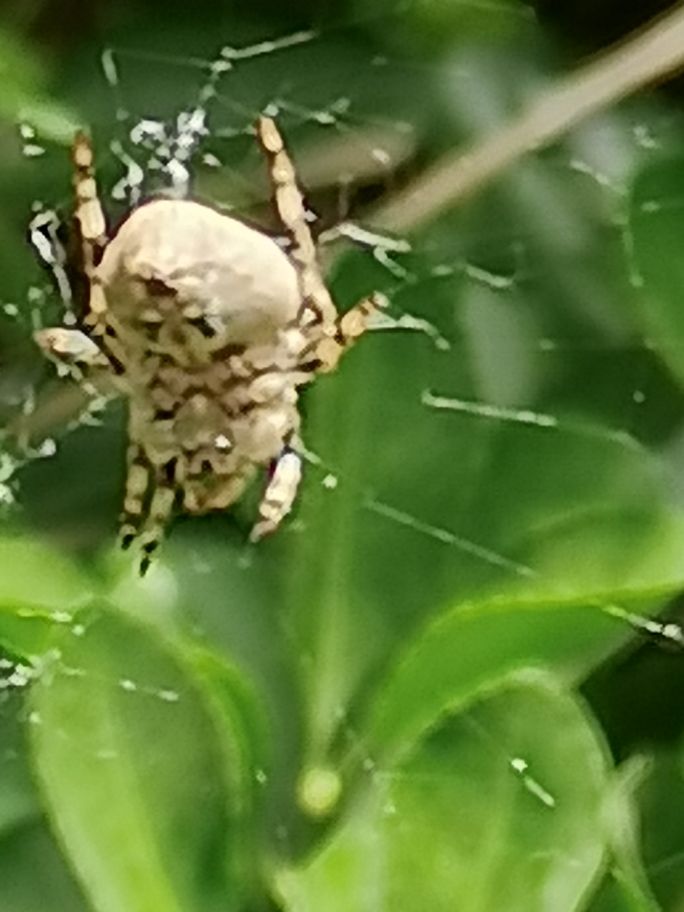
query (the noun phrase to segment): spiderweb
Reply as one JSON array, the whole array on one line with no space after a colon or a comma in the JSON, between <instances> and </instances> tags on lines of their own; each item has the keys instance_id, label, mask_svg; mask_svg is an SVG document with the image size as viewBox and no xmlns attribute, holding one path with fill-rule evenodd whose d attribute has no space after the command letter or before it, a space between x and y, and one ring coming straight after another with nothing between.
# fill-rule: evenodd
<instances>
[{"instance_id":1,"label":"spiderweb","mask_svg":"<svg viewBox=\"0 0 684 912\"><path fill-rule=\"evenodd\" d=\"M637 328L628 304L640 282L625 239L626 197L634 170L678 141L681 125L672 114L630 104L575 130L565 142L531 156L474 201L410 236L374 228L374 218L395 188L405 183L428 152L453 147L506 119L542 80L541 64L520 54L458 49L434 64L417 63L401 46L402 8L364 43L346 41L360 25L302 31L245 45L224 45L216 55L184 57L118 47L103 50L101 65L111 110L95 127L101 194L113 224L150 195L196 196L278 235L268 211L268 188L252 129L259 112L278 118L316 218L314 224L337 299L345 307L363 292L380 289L390 300L391 329L367 342L305 411L309 474L302 512L285 535L294 540L331 513L341 529L349 522L371 564L382 559L382 540L415 555L414 575L426 555L444 549L455 568L424 583L434 605L453 595L455 575L465 597L503 585L524 593L539 582L557 595L567 582L549 553L516 538L505 515L509 508L530 537L553 533L553 521L566 521L574 494L582 509L594 510L592 499L583 501L581 472L595 459L599 487L642 480L647 491L624 499L636 513L651 494L652 474L676 469L684 410L679 392ZM2 409L30 428L0 454L0 501L13 523L21 500L32 524L54 525L65 542L110 536L122 472L115 459L123 451L121 423L106 401L96 397L78 418L65 407L76 434L66 436L41 418L40 399L74 405L75 392L48 386L41 366L22 367ZM114 592L121 601L157 604L160 613L176 611L192 585L207 585L204 603L188 610L189 621L211 641L216 636L249 666L274 622L307 670L332 666L317 679L322 695L310 716L330 718L347 745L365 754L348 701L379 654L372 643L358 646L361 658L341 685L328 644L295 612L267 612L249 620L225 609L224 591L259 586L253 553L209 523L197 537L181 523L179 547L169 543L173 572L161 565L143 585L121 572ZM62 231L57 213L69 204L65 196L34 204L30 230L33 245L49 274L36 277L25 303L5 302L4 313L33 329L74 318ZM599 607L620 624L681 649L684 637L676 620L658 621L611 598ZM473 715L470 730L491 743L534 800L552 809L557 799L524 757L508 752ZM540 479L542 505L521 514L516 485L532 491L541 463L527 458L529 448L558 460L566 447L570 454L567 509L560 510L562 471ZM44 673L80 674L50 653L30 663L0 658L0 690L22 689ZM405 597L384 580L398 615L366 620L351 633L387 638L394 619L404 632L417 622ZM180 696L172 687L123 674L115 683L125 693L174 705ZM70 489L69 464L82 465L93 447L106 468L92 490ZM64 152L42 144L29 123L20 126L24 153L37 168ZM233 547L234 565L221 576L218 539L225 534ZM50 620L82 637L86 629L67 612L56 611ZM346 440L324 409L362 401L344 413ZM368 754L361 766L380 781L386 774ZM355 446L354 435L369 437L386 420L379 442ZM287 845L291 837L285 815L277 823L278 838ZM272 683L279 673L257 661L257 673ZM322 532L322 551L334 551L336 533ZM520 6L523 29L533 28L533 16ZM331 638L352 635L333 623ZM303 801L317 805L312 783ZM633 468L646 454L650 463L643 471ZM182 89L160 93L165 80ZM180 551L190 570L175 567ZM424 448L426 471L415 454Z\"/></svg>"}]
</instances>

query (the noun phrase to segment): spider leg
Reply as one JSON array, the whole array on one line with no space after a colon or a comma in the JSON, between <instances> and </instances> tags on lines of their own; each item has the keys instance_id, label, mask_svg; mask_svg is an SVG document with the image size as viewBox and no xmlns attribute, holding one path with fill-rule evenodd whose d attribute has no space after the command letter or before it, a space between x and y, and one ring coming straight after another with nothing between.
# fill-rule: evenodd
<instances>
[{"instance_id":1,"label":"spider leg","mask_svg":"<svg viewBox=\"0 0 684 912\"><path fill-rule=\"evenodd\" d=\"M108 357L94 341L82 331L63 327L43 328L34 334L34 340L47 358L57 365L59 372L70 376L79 382L88 379L102 378L112 372L112 365Z\"/></svg>"},{"instance_id":2,"label":"spider leg","mask_svg":"<svg viewBox=\"0 0 684 912\"><path fill-rule=\"evenodd\" d=\"M141 577L145 575L151 563L152 556L159 546L173 512L178 492L175 459L158 466L151 464L142 447L136 443L130 443L127 454L128 465L123 509L120 516L119 543L125 551L139 538L141 555L139 569Z\"/></svg>"},{"instance_id":3,"label":"spider leg","mask_svg":"<svg viewBox=\"0 0 684 912\"><path fill-rule=\"evenodd\" d=\"M326 286L317 260L316 249L307 218L307 213L302 194L298 186L295 168L287 152L281 135L273 119L262 116L256 124L257 138L267 160L277 213L289 240L289 255L298 273L302 304L300 323L309 341L300 359L301 364L314 363L316 372L328 372L334 369L343 353L371 324L374 317L387 303L381 295L373 295L359 302L351 310L340 316Z\"/></svg>"},{"instance_id":4,"label":"spider leg","mask_svg":"<svg viewBox=\"0 0 684 912\"><path fill-rule=\"evenodd\" d=\"M334 335L319 336L315 334L311 340L311 333L304 327L304 334L307 342L298 354L298 361L301 369L310 372L310 380L317 373L328 373L334 370L343 354L355 343L360 336L370 329L382 328L384 316L383 312L387 304L386 298L378 292L361 300L348 311L337 318L334 325Z\"/></svg>"},{"instance_id":5,"label":"spider leg","mask_svg":"<svg viewBox=\"0 0 684 912\"><path fill-rule=\"evenodd\" d=\"M153 553L157 550L161 543L166 528L171 518L176 500L178 491L175 479L175 459L163 466L155 467L152 492L148 511L140 532L140 547L142 554L139 567L140 575L144 576L150 566Z\"/></svg>"},{"instance_id":6,"label":"spider leg","mask_svg":"<svg viewBox=\"0 0 684 912\"><path fill-rule=\"evenodd\" d=\"M141 447L136 443L130 443L127 452L127 472L123 508L119 518L119 539L120 545L124 550L128 549L139 533L145 518L145 504L148 494L153 482L153 474L152 469Z\"/></svg>"},{"instance_id":7,"label":"spider leg","mask_svg":"<svg viewBox=\"0 0 684 912\"><path fill-rule=\"evenodd\" d=\"M56 327L37 331L34 335L34 339L44 354L56 367L58 376L69 377L81 393L78 400L70 400L69 414L64 417L81 423L84 415L89 414L94 406L100 407L108 400L116 396L119 391L112 366L108 359L94 342L79 330ZM47 404L48 412L51 407Z\"/></svg>"},{"instance_id":8,"label":"spider leg","mask_svg":"<svg viewBox=\"0 0 684 912\"><path fill-rule=\"evenodd\" d=\"M271 477L259 506L259 519L254 526L250 534L250 542L256 542L265 536L275 531L291 510L296 496L302 473L302 463L299 455L289 448L285 448L274 465Z\"/></svg>"},{"instance_id":9,"label":"spider leg","mask_svg":"<svg viewBox=\"0 0 684 912\"><path fill-rule=\"evenodd\" d=\"M315 244L310 230L303 196L298 186L295 168L287 152L281 135L273 119L263 116L256 123L256 135L267 161L277 214L289 240L289 255L297 271L302 301L300 322L317 324L323 328L321 335L334 333L337 311L325 284L318 264Z\"/></svg>"},{"instance_id":10,"label":"spider leg","mask_svg":"<svg viewBox=\"0 0 684 912\"><path fill-rule=\"evenodd\" d=\"M97 271L97 267L108 241L105 217L99 198L95 174L93 149L89 137L80 131L76 134L72 147L72 161L74 169L73 182L76 206L74 216L78 226L81 245L81 264L88 286L88 308L84 321L85 325L101 338L104 351L119 371L124 360L124 353L113 326L107 315L107 304L102 281Z\"/></svg>"},{"instance_id":11,"label":"spider leg","mask_svg":"<svg viewBox=\"0 0 684 912\"><path fill-rule=\"evenodd\" d=\"M72 162L74 169L73 183L75 198L75 220L78 225L81 244L81 265L89 286L89 312L85 321L104 332L104 317L106 310L106 302L100 280L96 273L96 268L107 241L105 218L98 194L94 168L94 157L91 142L85 133L80 131L76 134L72 147Z\"/></svg>"},{"instance_id":12,"label":"spider leg","mask_svg":"<svg viewBox=\"0 0 684 912\"><path fill-rule=\"evenodd\" d=\"M316 373L328 373L335 369L342 355L368 330L373 328L373 324L381 314L387 305L387 301L383 295L376 293L360 301L336 320L336 332L334 337L326 337L318 341L313 348L312 353L317 363Z\"/></svg>"}]
</instances>

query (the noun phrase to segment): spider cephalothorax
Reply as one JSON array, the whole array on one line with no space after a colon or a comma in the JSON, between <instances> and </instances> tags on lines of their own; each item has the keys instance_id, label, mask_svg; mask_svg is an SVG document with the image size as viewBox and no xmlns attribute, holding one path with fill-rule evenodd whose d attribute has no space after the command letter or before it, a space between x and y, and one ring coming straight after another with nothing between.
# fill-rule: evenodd
<instances>
[{"instance_id":1,"label":"spider cephalothorax","mask_svg":"<svg viewBox=\"0 0 684 912\"><path fill-rule=\"evenodd\" d=\"M365 330L381 299L366 299L340 317L323 281L295 172L274 121L264 117L257 122L256 135L267 158L277 212L288 241L285 250L265 235L202 204L185 200L155 200L134 210L109 242L95 182L91 144L84 134L77 135L73 148L76 220L82 243L82 268L90 293L81 329L53 328L37 332L36 339L48 356L80 373L103 370L129 402L128 474L121 523L121 541L125 547L140 538L143 573L175 509L196 513L225 509L238 499L259 465L272 467L251 538L255 541L276 528L292 507L300 478L298 388L319 373L332 370L345 348Z\"/></svg>"}]
</instances>

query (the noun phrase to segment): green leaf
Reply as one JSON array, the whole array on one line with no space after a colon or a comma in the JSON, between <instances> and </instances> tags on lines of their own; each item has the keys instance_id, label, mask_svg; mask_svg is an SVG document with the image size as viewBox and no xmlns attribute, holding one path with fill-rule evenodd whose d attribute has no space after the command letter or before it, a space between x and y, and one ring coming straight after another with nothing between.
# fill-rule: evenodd
<instances>
[{"instance_id":1,"label":"green leaf","mask_svg":"<svg viewBox=\"0 0 684 912\"><path fill-rule=\"evenodd\" d=\"M678 910L684 907L684 751L681 746L675 751L661 751L655 755L650 772L639 791L639 802L641 814L641 848L650 885L662 908L666 910Z\"/></svg>"},{"instance_id":2,"label":"green leaf","mask_svg":"<svg viewBox=\"0 0 684 912\"><path fill-rule=\"evenodd\" d=\"M661 912L661 907L655 903L649 896L634 888L633 884L624 879L619 868L609 871L588 908L590 912Z\"/></svg>"},{"instance_id":3,"label":"green leaf","mask_svg":"<svg viewBox=\"0 0 684 912\"><path fill-rule=\"evenodd\" d=\"M534 667L545 667L569 681L578 681L620 640L629 636L629 628L594 605L499 600L486 603L461 605L431 622L399 658L384 683L379 686L362 729L370 752L385 757L404 753L441 712L455 712L475 696L496 686L513 673Z\"/></svg>"},{"instance_id":4,"label":"green leaf","mask_svg":"<svg viewBox=\"0 0 684 912\"><path fill-rule=\"evenodd\" d=\"M36 539L0 537L0 643L11 651L24 656L40 656L47 647L52 627L72 622L77 611L93 597L93 584L73 563Z\"/></svg>"},{"instance_id":5,"label":"green leaf","mask_svg":"<svg viewBox=\"0 0 684 912\"><path fill-rule=\"evenodd\" d=\"M651 343L681 383L684 379L684 311L682 307L682 296L684 292L684 265L681 254L681 240L684 230L684 161L680 156L657 161L644 169L633 184L629 208L629 246L641 291L638 300L641 319Z\"/></svg>"},{"instance_id":6,"label":"green leaf","mask_svg":"<svg viewBox=\"0 0 684 912\"><path fill-rule=\"evenodd\" d=\"M618 769L604 796L604 818L607 834L612 850L612 858L607 876L591 907L592 912L659 912L660 908L650 888L641 853L635 793L650 770L648 762L644 757L633 757Z\"/></svg>"},{"instance_id":7,"label":"green leaf","mask_svg":"<svg viewBox=\"0 0 684 912\"><path fill-rule=\"evenodd\" d=\"M0 117L26 122L37 131L39 137L60 142L70 142L79 124L73 112L63 104L47 97L44 89L45 77L35 55L14 35L0 28Z\"/></svg>"},{"instance_id":8,"label":"green leaf","mask_svg":"<svg viewBox=\"0 0 684 912\"><path fill-rule=\"evenodd\" d=\"M227 759L237 795L245 798L245 812L254 811L258 800L255 791L258 782L266 777L272 762L267 724L263 709L255 694L238 670L207 649L198 647L191 650L187 660L195 673L195 679L205 693L208 708L214 712L218 731L222 738Z\"/></svg>"},{"instance_id":9,"label":"green leaf","mask_svg":"<svg viewBox=\"0 0 684 912\"><path fill-rule=\"evenodd\" d=\"M0 538L0 610L11 610L12 606L21 605L27 608L68 611L86 604L92 596L92 585L73 563L37 539L36 538Z\"/></svg>"},{"instance_id":10,"label":"green leaf","mask_svg":"<svg viewBox=\"0 0 684 912\"><path fill-rule=\"evenodd\" d=\"M303 865L277 871L275 884L289 912L362 912L400 909L404 912L435 910L530 912L545 909L561 912L575 910L598 876L605 856L601 819L601 796L606 784L607 762L604 747L584 706L548 678L527 677L458 716L443 717L398 763L372 769L365 795L351 806L347 817L319 852Z\"/></svg>"},{"instance_id":11,"label":"green leaf","mask_svg":"<svg viewBox=\"0 0 684 912\"><path fill-rule=\"evenodd\" d=\"M0 839L0 882L2 886L2 908L8 912L92 912L92 907L87 904L58 850L53 839L44 824L33 823L16 828Z\"/></svg>"},{"instance_id":12,"label":"green leaf","mask_svg":"<svg viewBox=\"0 0 684 912\"><path fill-rule=\"evenodd\" d=\"M238 908L244 850L239 823L240 796L234 793L235 776L226 775L224 746L192 678L158 635L115 614L95 614L80 637L67 632L59 640L59 661L41 677L32 695L34 761L50 817L73 866L98 912L205 912Z\"/></svg>"},{"instance_id":13,"label":"green leaf","mask_svg":"<svg viewBox=\"0 0 684 912\"><path fill-rule=\"evenodd\" d=\"M0 707L0 781L0 838L5 838L14 828L40 815L40 808L28 765L20 717L23 709L19 692L4 691ZM7 675L6 671L0 671L0 681Z\"/></svg>"}]
</instances>

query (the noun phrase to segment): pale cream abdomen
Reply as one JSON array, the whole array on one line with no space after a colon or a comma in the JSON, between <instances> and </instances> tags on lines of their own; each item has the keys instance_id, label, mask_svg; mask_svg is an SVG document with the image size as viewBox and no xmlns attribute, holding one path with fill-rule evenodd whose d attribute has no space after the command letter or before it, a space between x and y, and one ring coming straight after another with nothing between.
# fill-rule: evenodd
<instances>
[{"instance_id":1,"label":"pale cream abdomen","mask_svg":"<svg viewBox=\"0 0 684 912\"><path fill-rule=\"evenodd\" d=\"M144 309L171 307L205 318L214 331L228 342L251 343L272 338L274 331L296 319L299 303L297 275L285 253L273 240L238 221L193 201L156 200L132 212L106 249L97 273L106 291L107 308L119 321L137 320Z\"/></svg>"}]
</instances>

